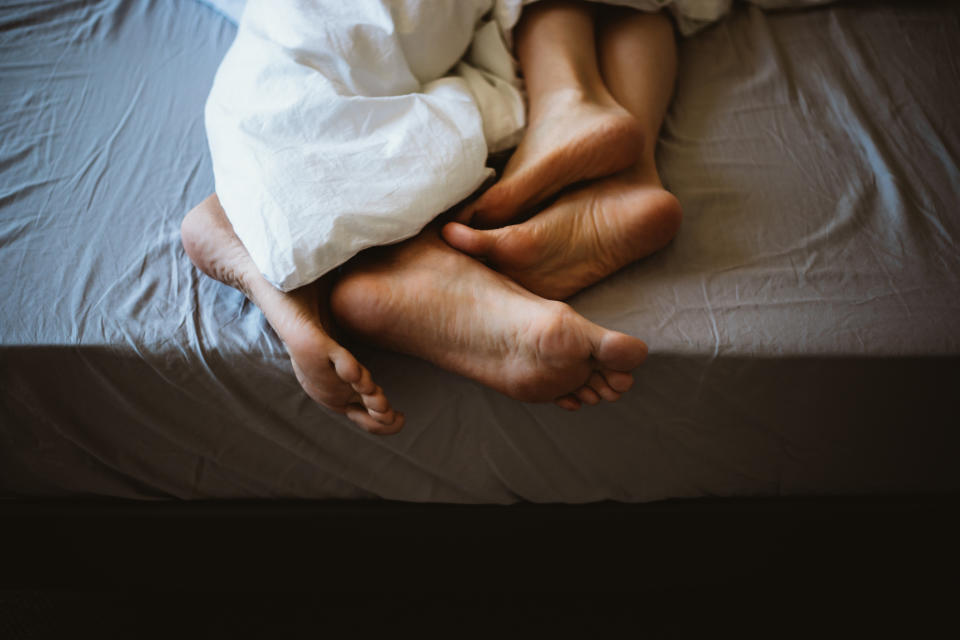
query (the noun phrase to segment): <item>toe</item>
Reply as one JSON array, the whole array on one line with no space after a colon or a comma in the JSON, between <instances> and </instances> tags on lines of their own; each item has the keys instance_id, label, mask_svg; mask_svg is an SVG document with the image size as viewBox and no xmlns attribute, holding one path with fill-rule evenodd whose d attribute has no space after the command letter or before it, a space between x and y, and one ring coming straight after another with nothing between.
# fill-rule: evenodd
<instances>
[{"instance_id":1,"label":"toe","mask_svg":"<svg viewBox=\"0 0 960 640\"><path fill-rule=\"evenodd\" d=\"M392 425L396 421L397 412L389 408L385 411L376 411L368 406L367 411L370 416L383 425L388 426Z\"/></svg>"},{"instance_id":2,"label":"toe","mask_svg":"<svg viewBox=\"0 0 960 640\"><path fill-rule=\"evenodd\" d=\"M391 435L401 431L405 421L403 414L396 414L391 424L383 424L376 419L362 407L358 405L349 405L345 411L348 418L363 430L376 435Z\"/></svg>"},{"instance_id":3,"label":"toe","mask_svg":"<svg viewBox=\"0 0 960 640\"><path fill-rule=\"evenodd\" d=\"M351 384L352 388L359 393L363 395L376 395L377 393L381 393L378 386L373 382L372 377L368 369L358 364L359 370L359 378Z\"/></svg>"},{"instance_id":4,"label":"toe","mask_svg":"<svg viewBox=\"0 0 960 640\"><path fill-rule=\"evenodd\" d=\"M474 257L483 257L490 253L496 242L496 232L475 229L457 222L450 222L443 227L442 235L448 244L456 249Z\"/></svg>"},{"instance_id":5,"label":"toe","mask_svg":"<svg viewBox=\"0 0 960 640\"><path fill-rule=\"evenodd\" d=\"M465 225L470 225L477 211L477 202L475 201L463 206L457 211L453 217L454 221L461 223Z\"/></svg>"},{"instance_id":6,"label":"toe","mask_svg":"<svg viewBox=\"0 0 960 640\"><path fill-rule=\"evenodd\" d=\"M641 364L646 358L648 351L647 345L643 341L623 333L615 331L606 331L600 336L599 344L594 354L595 358L604 368L623 372L632 370Z\"/></svg>"},{"instance_id":7,"label":"toe","mask_svg":"<svg viewBox=\"0 0 960 640\"><path fill-rule=\"evenodd\" d=\"M364 406L370 410L380 412L387 412L390 408L390 404L388 400L380 387L375 387L374 393L368 394L361 394L361 399Z\"/></svg>"},{"instance_id":8,"label":"toe","mask_svg":"<svg viewBox=\"0 0 960 640\"><path fill-rule=\"evenodd\" d=\"M594 372L588 381L587 385L603 399L609 402L614 402L620 398L620 393L613 389L602 375L598 372Z\"/></svg>"},{"instance_id":9,"label":"toe","mask_svg":"<svg viewBox=\"0 0 960 640\"><path fill-rule=\"evenodd\" d=\"M514 201L515 191L510 185L510 180L501 180L485 192L472 207L470 222L473 226L490 228L503 226L513 218L518 206Z\"/></svg>"},{"instance_id":10,"label":"toe","mask_svg":"<svg viewBox=\"0 0 960 640\"><path fill-rule=\"evenodd\" d=\"M568 394L560 397L555 400L556 405L568 411L577 411L581 405L579 400L575 396Z\"/></svg>"},{"instance_id":11,"label":"toe","mask_svg":"<svg viewBox=\"0 0 960 640\"><path fill-rule=\"evenodd\" d=\"M290 359L297 380L306 394L315 402L329 409L342 413L344 408L347 403L359 401L360 397L350 386L345 384L329 369L317 371L313 369L303 369L296 360Z\"/></svg>"},{"instance_id":12,"label":"toe","mask_svg":"<svg viewBox=\"0 0 960 640\"><path fill-rule=\"evenodd\" d=\"M592 389L587 386L579 388L575 393L576 397L583 403L591 406L599 404L601 400L600 396Z\"/></svg>"},{"instance_id":13,"label":"toe","mask_svg":"<svg viewBox=\"0 0 960 640\"><path fill-rule=\"evenodd\" d=\"M331 350L328 356L338 376L345 382L355 385L362 380L364 372L369 380L369 374L349 352L341 347L338 347Z\"/></svg>"},{"instance_id":14,"label":"toe","mask_svg":"<svg viewBox=\"0 0 960 640\"><path fill-rule=\"evenodd\" d=\"M630 389L633 385L634 379L632 375L621 371L609 370L605 370L602 374L608 385L615 391L619 393L624 393Z\"/></svg>"}]
</instances>

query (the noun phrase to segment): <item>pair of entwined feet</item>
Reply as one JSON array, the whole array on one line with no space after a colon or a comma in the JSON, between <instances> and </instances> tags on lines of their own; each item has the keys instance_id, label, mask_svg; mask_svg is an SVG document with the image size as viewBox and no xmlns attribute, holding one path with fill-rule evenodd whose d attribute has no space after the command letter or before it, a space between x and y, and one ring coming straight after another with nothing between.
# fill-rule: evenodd
<instances>
[{"instance_id":1,"label":"pair of entwined feet","mask_svg":"<svg viewBox=\"0 0 960 640\"><path fill-rule=\"evenodd\" d=\"M441 230L433 224L416 237L398 245L372 249L350 261L337 281L326 279L290 293L279 292L263 279L229 224L214 194L186 216L182 228L183 244L194 263L208 275L243 291L263 312L288 349L296 375L307 394L322 405L343 413L367 431L383 434L398 432L405 422L363 365L331 337L334 324L376 345L417 356L523 401L552 402L568 410L618 399L633 383L631 371L645 359L648 347L639 339L599 327L561 301L668 243L678 229L681 213L679 203L661 184L641 129L635 118L616 103L590 100L575 92L561 92L544 101L499 181ZM560 197L527 220L521 217L562 191Z\"/></svg>"}]
</instances>

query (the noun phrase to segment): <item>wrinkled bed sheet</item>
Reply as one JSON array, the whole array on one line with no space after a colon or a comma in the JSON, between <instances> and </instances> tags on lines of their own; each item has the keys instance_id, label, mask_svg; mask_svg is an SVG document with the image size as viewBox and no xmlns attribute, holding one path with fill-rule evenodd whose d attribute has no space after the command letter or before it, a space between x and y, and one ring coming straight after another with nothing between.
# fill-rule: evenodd
<instances>
[{"instance_id":1,"label":"wrinkled bed sheet","mask_svg":"<svg viewBox=\"0 0 960 640\"><path fill-rule=\"evenodd\" d=\"M300 392L280 342L243 296L197 273L181 249L177 228L185 212L214 188L201 115L215 70L236 33L227 18L197 3L27 1L0 8L0 270L0 493L7 496L88 495L146 498L293 497L504 503L520 500L575 502L605 499L644 501L678 497L940 491L960 489L956 391L960 386L960 122L960 12L953 3L856 3L771 14L740 5L727 19L682 42L679 82L658 149L663 177L685 206L684 228L670 247L575 297L571 303L592 321L645 338L652 350L634 389L619 402L571 415L551 406L525 405L414 359L359 346L356 351L409 420L403 433L386 439L369 436L314 405Z\"/></svg>"},{"instance_id":2,"label":"wrinkled bed sheet","mask_svg":"<svg viewBox=\"0 0 960 640\"><path fill-rule=\"evenodd\" d=\"M489 155L517 145L525 123L522 84L507 44L521 11L522 0L354 0L249 0L243 8L236 1L212 4L226 16L242 15L236 37L217 72L206 108L206 125L218 197L234 230L267 280L286 292L307 285L369 247L396 243L416 235L433 219L474 193L493 173L484 163ZM690 32L722 17L730 8L731 0L620 0L635 9L653 12L668 4L683 31ZM828 0L753 0L759 6L811 6Z\"/></svg>"}]
</instances>

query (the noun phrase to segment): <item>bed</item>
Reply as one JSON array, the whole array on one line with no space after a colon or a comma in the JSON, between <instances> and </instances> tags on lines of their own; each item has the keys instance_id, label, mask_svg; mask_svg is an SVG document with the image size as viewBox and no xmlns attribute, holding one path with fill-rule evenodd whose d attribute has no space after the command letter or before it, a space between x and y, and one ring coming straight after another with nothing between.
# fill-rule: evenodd
<instances>
[{"instance_id":1,"label":"bed","mask_svg":"<svg viewBox=\"0 0 960 640\"><path fill-rule=\"evenodd\" d=\"M662 175L685 209L683 228L670 247L574 297L569 303L594 322L644 338L651 350L634 387L620 402L570 414L552 406L520 403L415 359L355 344L355 351L409 420L401 435L373 437L310 402L297 385L283 347L257 310L238 293L200 274L185 256L179 240L179 221L214 188L201 112L212 77L236 30L226 18L198 2L69 2L34 0L0 7L0 172L0 495L6 498L247 499L381 500L465 504L640 502L709 497L849 496L955 492L960 486L960 168L960 10L952 2L850 2L815 9L769 13L739 5L728 19L680 43L680 77L657 151Z\"/></svg>"}]
</instances>

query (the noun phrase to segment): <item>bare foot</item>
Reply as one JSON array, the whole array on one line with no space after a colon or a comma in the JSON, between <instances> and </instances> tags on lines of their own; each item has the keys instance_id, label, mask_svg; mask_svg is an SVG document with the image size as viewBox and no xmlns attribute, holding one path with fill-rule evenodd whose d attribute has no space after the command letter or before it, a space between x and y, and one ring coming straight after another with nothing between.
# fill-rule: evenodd
<instances>
[{"instance_id":1,"label":"bare foot","mask_svg":"<svg viewBox=\"0 0 960 640\"><path fill-rule=\"evenodd\" d=\"M331 297L332 309L340 325L387 349L408 353L475 380L516 399L531 402L555 401L563 408L574 410L582 403L595 404L602 399L615 400L634 383L630 371L644 361L647 351L643 342L625 334L604 329L582 317L565 304L539 298L503 276L444 244L432 226L415 239L393 247L376 250L361 262L355 262L334 287Z\"/></svg>"},{"instance_id":2,"label":"bare foot","mask_svg":"<svg viewBox=\"0 0 960 640\"><path fill-rule=\"evenodd\" d=\"M551 206L523 223L490 230L478 230L453 221L443 228L443 236L452 246L473 256L484 259L497 270L544 298L563 300L625 266L665 246L677 232L682 215L679 203L673 195L663 189L654 171L643 172L634 168L592 184L564 196Z\"/></svg>"},{"instance_id":3,"label":"bare foot","mask_svg":"<svg viewBox=\"0 0 960 640\"><path fill-rule=\"evenodd\" d=\"M565 88L540 99L537 112L531 112L529 125L520 144L510 159L500 180L466 209L459 219L477 226L489 227L500 226L513 220L517 215L558 192L566 186L585 180L609 175L633 165L639 159L643 145L643 138L638 121L610 97L587 98L579 91Z\"/></svg>"},{"instance_id":4,"label":"bare foot","mask_svg":"<svg viewBox=\"0 0 960 640\"><path fill-rule=\"evenodd\" d=\"M345 349L330 338L324 325L325 288L323 283L307 286L288 293L281 292L264 279L234 232L215 193L188 213L181 226L182 242L190 259L205 274L241 291L259 307L286 347L299 382L309 396L324 407L346 415L361 428L376 434L391 434L401 430L405 417L392 409L383 392L372 380L369 372Z\"/></svg>"}]
</instances>

